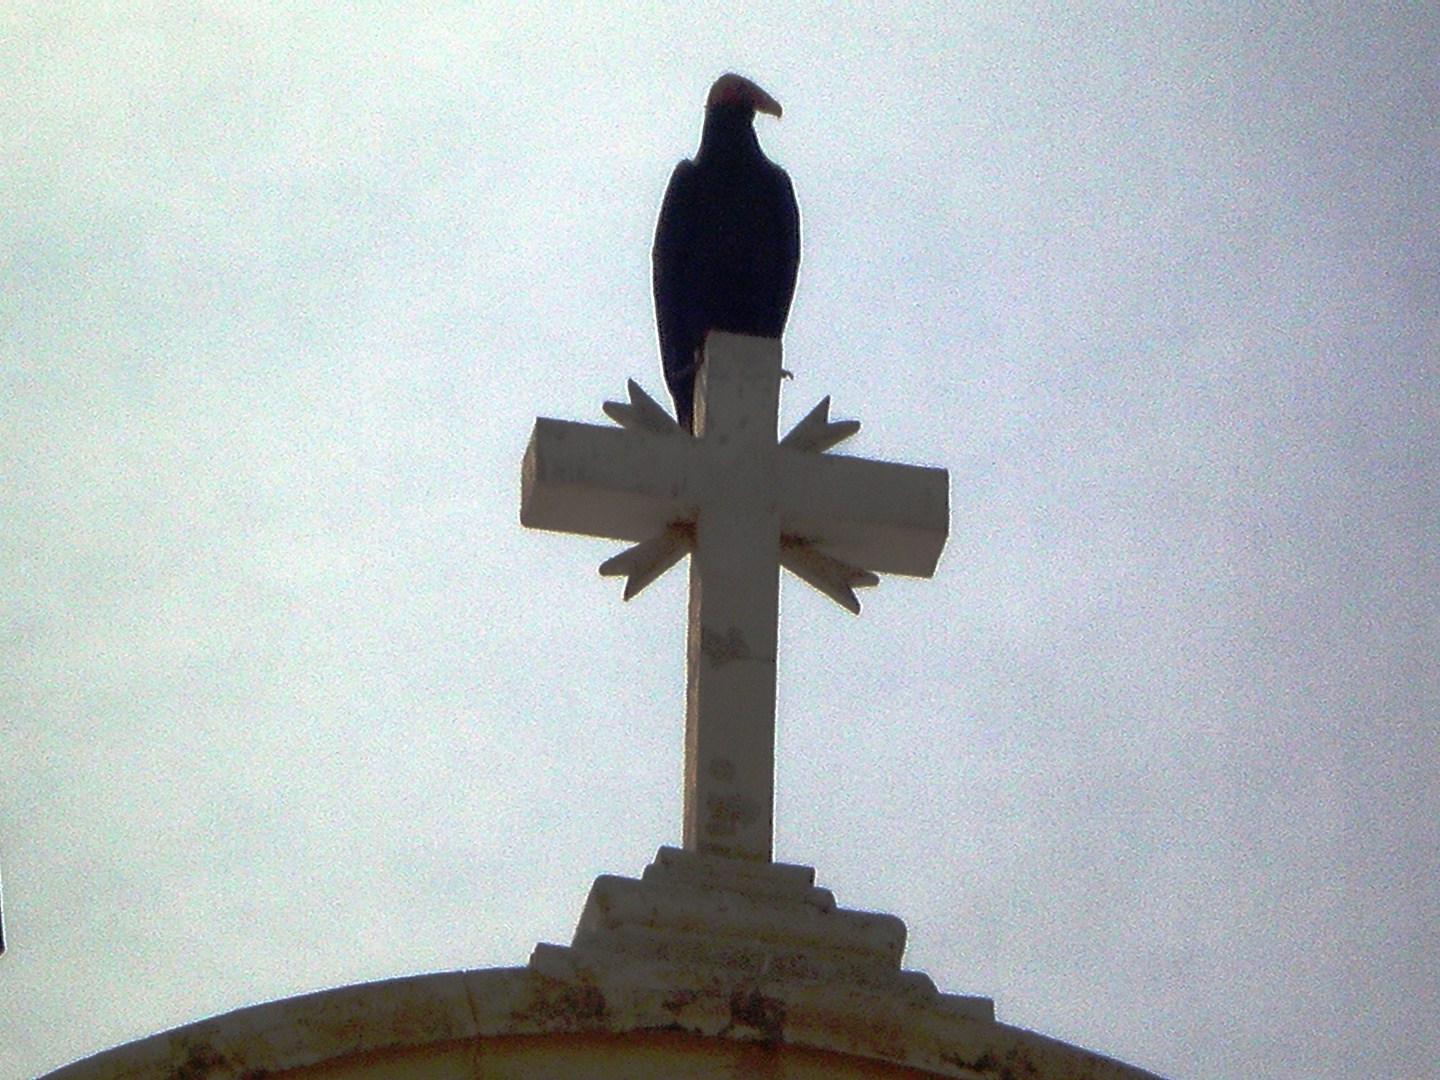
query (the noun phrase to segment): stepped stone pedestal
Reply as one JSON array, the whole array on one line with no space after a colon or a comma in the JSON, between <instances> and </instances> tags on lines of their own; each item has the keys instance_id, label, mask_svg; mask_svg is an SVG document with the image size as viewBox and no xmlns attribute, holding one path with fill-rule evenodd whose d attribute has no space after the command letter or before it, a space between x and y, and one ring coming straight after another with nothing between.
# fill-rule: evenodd
<instances>
[{"instance_id":1,"label":"stepped stone pedestal","mask_svg":"<svg viewBox=\"0 0 1440 1080\"><path fill-rule=\"evenodd\" d=\"M595 880L570 947L540 944L531 955L530 970L557 980L581 983L643 1012L659 1009L654 1018L685 1030L708 1035L744 1033L752 1037L784 1039L787 1028L835 1010L849 1011L862 1002L881 1013L929 1010L951 1017L993 1021L992 999L939 993L927 974L900 969L907 929L897 916L838 908L830 891L815 887L813 868L721 858L663 846L640 880L606 875Z\"/></svg>"}]
</instances>

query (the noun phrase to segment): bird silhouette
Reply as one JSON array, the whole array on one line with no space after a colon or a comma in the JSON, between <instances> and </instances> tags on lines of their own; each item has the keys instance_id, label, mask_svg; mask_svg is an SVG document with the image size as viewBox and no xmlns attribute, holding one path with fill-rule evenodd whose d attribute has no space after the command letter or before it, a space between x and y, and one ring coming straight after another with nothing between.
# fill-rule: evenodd
<instances>
[{"instance_id":1,"label":"bird silhouette","mask_svg":"<svg viewBox=\"0 0 1440 1080\"><path fill-rule=\"evenodd\" d=\"M789 176L763 154L752 124L757 111L780 117L782 106L756 84L736 74L724 74L710 87L700 145L694 158L681 161L674 170L661 207L652 254L652 279L663 370L681 426L692 431L694 386L706 338L711 329L764 337L782 336L794 293L800 258L799 209Z\"/></svg>"}]
</instances>

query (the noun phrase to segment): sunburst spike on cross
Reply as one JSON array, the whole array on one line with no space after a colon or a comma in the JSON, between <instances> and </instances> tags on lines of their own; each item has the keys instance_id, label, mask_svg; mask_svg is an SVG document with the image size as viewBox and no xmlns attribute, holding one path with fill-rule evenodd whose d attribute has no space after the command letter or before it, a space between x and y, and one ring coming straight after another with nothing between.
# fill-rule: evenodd
<instances>
[{"instance_id":1,"label":"sunburst spike on cross","mask_svg":"<svg viewBox=\"0 0 1440 1080\"><path fill-rule=\"evenodd\" d=\"M780 446L803 451L823 452L856 434L862 426L858 420L830 421L828 415L832 397L827 395L779 442Z\"/></svg>"},{"instance_id":2,"label":"sunburst spike on cross","mask_svg":"<svg viewBox=\"0 0 1440 1080\"><path fill-rule=\"evenodd\" d=\"M649 431L658 434L672 434L682 430L677 422L663 407L631 378L626 382L630 403L607 401L602 404L602 409L607 416L622 427L632 430Z\"/></svg>"},{"instance_id":3,"label":"sunburst spike on cross","mask_svg":"<svg viewBox=\"0 0 1440 1080\"><path fill-rule=\"evenodd\" d=\"M676 522L669 525L658 534L606 560L599 568L601 576L624 576L628 578L622 599L627 601L663 575L694 548L695 531L693 523Z\"/></svg>"}]
</instances>

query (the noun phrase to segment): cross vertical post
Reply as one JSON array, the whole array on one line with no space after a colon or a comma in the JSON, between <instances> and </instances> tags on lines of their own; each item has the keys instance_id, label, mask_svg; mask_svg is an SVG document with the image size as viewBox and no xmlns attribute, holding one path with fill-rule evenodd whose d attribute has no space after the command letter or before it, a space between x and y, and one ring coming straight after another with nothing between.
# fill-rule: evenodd
<instances>
[{"instance_id":1,"label":"cross vertical post","mask_svg":"<svg viewBox=\"0 0 1440 1080\"><path fill-rule=\"evenodd\" d=\"M706 493L695 523L696 542L690 571L683 837L685 848L711 854L768 861L772 851L780 518L775 447L782 348L778 340L711 335L696 386L695 433L708 455Z\"/></svg>"},{"instance_id":2,"label":"cross vertical post","mask_svg":"<svg viewBox=\"0 0 1440 1080\"><path fill-rule=\"evenodd\" d=\"M688 851L763 862L772 858L773 831L779 568L784 567L854 614L861 610L853 589L877 584L881 573L931 577L948 536L948 473L940 469L827 453L859 428L858 421L830 421L827 396L782 439L776 441L782 352L780 341L712 331L696 381L694 438L632 380L629 403L605 402L604 411L620 427L604 427L549 418L538 418L522 464L520 520L524 526L627 541L635 545L600 564L601 575L627 577L626 600L691 555L687 659L683 842Z\"/></svg>"}]
</instances>

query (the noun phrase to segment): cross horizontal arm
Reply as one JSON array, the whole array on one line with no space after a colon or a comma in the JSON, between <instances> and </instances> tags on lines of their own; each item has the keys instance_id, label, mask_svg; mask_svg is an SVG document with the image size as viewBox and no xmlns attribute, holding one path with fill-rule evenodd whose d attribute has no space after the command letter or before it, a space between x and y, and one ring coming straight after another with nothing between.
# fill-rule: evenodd
<instances>
[{"instance_id":1,"label":"cross horizontal arm","mask_svg":"<svg viewBox=\"0 0 1440 1080\"><path fill-rule=\"evenodd\" d=\"M650 540L674 522L695 521L706 485L702 443L690 439L540 417L536 423L523 463L521 523L529 527L636 542ZM948 473L943 469L796 450L782 446L776 449L782 533L806 542L855 567L873 572L931 577L948 536Z\"/></svg>"},{"instance_id":2,"label":"cross horizontal arm","mask_svg":"<svg viewBox=\"0 0 1440 1080\"><path fill-rule=\"evenodd\" d=\"M637 542L650 539L674 521L695 519L702 472L692 461L695 451L694 440L548 418L538 418L522 464L521 524L528 527Z\"/></svg>"},{"instance_id":3,"label":"cross horizontal arm","mask_svg":"<svg viewBox=\"0 0 1440 1080\"><path fill-rule=\"evenodd\" d=\"M806 541L846 563L864 570L921 577L932 576L947 539L949 525L948 472L944 469L793 450L782 446L777 450L782 533Z\"/></svg>"}]
</instances>

